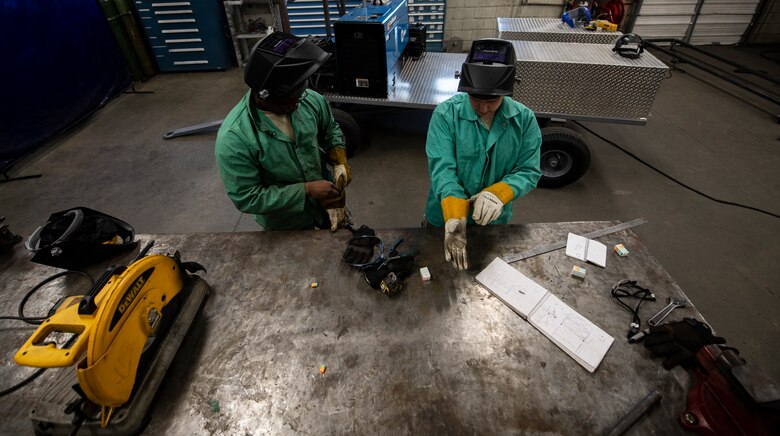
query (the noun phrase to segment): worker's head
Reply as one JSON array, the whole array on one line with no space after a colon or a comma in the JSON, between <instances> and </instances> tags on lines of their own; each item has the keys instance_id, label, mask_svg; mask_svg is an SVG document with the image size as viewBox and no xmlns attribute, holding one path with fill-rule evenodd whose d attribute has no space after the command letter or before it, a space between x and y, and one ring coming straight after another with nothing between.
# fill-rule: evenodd
<instances>
[{"instance_id":1,"label":"worker's head","mask_svg":"<svg viewBox=\"0 0 780 436\"><path fill-rule=\"evenodd\" d=\"M492 117L499 108L503 100L504 96L490 96L470 94L469 99L471 105L474 110L481 118Z\"/></svg>"},{"instance_id":2,"label":"worker's head","mask_svg":"<svg viewBox=\"0 0 780 436\"><path fill-rule=\"evenodd\" d=\"M328 59L329 54L310 41L293 35L281 32L274 32L258 42L252 50L245 68L244 78L245 82L252 90L255 100L267 105L269 110L280 113L289 113L294 111L307 86L309 77Z\"/></svg>"},{"instance_id":3,"label":"worker's head","mask_svg":"<svg viewBox=\"0 0 780 436\"><path fill-rule=\"evenodd\" d=\"M490 38L474 41L465 63L463 64L458 87L458 92L465 92L477 100L490 101L499 97L512 95L515 78L515 65L516 61L514 49L510 41Z\"/></svg>"}]
</instances>

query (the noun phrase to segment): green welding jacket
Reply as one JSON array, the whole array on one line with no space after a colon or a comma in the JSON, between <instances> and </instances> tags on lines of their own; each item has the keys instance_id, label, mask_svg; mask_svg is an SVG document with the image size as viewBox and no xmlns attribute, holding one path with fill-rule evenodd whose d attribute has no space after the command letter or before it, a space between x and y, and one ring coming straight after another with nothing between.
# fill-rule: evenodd
<instances>
[{"instance_id":1,"label":"green welding jacket","mask_svg":"<svg viewBox=\"0 0 780 436\"><path fill-rule=\"evenodd\" d=\"M460 93L439 104L434 111L429 126L426 145L430 179L430 189L426 206L426 218L432 226L444 226L441 200L450 196L462 199L468 199L485 188L499 182L505 182L513 190L513 199L506 203L500 216L493 224L507 224L511 219L513 201L529 192L536 186L541 176L540 159L541 133L534 115L530 109L508 97L504 97L488 131L470 104L468 95ZM467 223L474 224L469 211Z\"/></svg>"},{"instance_id":2,"label":"green welding jacket","mask_svg":"<svg viewBox=\"0 0 780 436\"><path fill-rule=\"evenodd\" d=\"M318 202L305 194L304 182L330 179L326 163L326 152L333 147L343 147L342 132L334 119L328 103L323 96L312 90L306 90L297 108L290 116L295 138L289 138L277 128L269 118L251 102L251 90L231 111L223 122L217 136L215 150L217 165L228 196L240 211L254 215L257 222L266 230L310 229L328 224L327 212Z\"/></svg>"}]
</instances>

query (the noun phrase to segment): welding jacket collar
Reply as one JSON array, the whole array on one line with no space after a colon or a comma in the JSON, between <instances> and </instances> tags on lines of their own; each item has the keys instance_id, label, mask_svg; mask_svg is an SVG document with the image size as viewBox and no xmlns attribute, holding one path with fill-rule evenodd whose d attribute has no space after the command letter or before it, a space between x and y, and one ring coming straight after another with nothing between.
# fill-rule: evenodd
<instances>
[{"instance_id":1,"label":"welding jacket collar","mask_svg":"<svg viewBox=\"0 0 780 436\"><path fill-rule=\"evenodd\" d=\"M464 94L464 101L461 105L460 110L458 114L459 118L470 121L477 121L480 116L476 113L471 105L470 100L467 94ZM505 96L501 105L496 112L496 116L500 116L507 119L520 115L520 111L514 104L507 104L505 100L510 97Z\"/></svg>"}]
</instances>

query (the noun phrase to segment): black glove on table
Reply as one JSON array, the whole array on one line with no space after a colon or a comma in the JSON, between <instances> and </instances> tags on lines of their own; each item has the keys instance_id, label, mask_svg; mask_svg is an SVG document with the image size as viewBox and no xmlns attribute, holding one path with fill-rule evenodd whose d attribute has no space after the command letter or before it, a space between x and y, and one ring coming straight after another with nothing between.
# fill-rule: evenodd
<instances>
[{"instance_id":1,"label":"black glove on table","mask_svg":"<svg viewBox=\"0 0 780 436\"><path fill-rule=\"evenodd\" d=\"M346 263L353 264L365 264L371 261L373 257L374 246L378 244L379 240L375 235L375 231L363 224L358 230L354 232L348 243L342 258Z\"/></svg>"},{"instance_id":2,"label":"black glove on table","mask_svg":"<svg viewBox=\"0 0 780 436\"><path fill-rule=\"evenodd\" d=\"M650 332L644 341L644 346L656 355L666 357L662 365L668 370L679 364L687 367L696 362L695 354L702 346L713 344L722 344L726 342L724 338L715 336L707 325L693 318L686 318L682 321L670 322L650 327Z\"/></svg>"}]
</instances>

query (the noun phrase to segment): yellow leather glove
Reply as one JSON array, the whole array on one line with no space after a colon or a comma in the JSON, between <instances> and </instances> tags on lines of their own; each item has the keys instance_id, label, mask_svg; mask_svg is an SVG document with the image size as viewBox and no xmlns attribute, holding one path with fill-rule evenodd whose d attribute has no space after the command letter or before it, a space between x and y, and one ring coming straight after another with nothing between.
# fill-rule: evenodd
<instances>
[{"instance_id":1,"label":"yellow leather glove","mask_svg":"<svg viewBox=\"0 0 780 436\"><path fill-rule=\"evenodd\" d=\"M457 270L464 270L468 268L467 255L467 239L466 237L467 221L466 217L468 213L469 201L467 200L454 197L447 197L442 200L442 208L445 225L444 250L445 254L445 260L451 263Z\"/></svg>"},{"instance_id":2,"label":"yellow leather glove","mask_svg":"<svg viewBox=\"0 0 780 436\"><path fill-rule=\"evenodd\" d=\"M340 228L344 228L352 223L346 208L345 203L346 194L343 187L338 197L324 199L319 201L321 205L325 208L330 220L331 226L331 231L334 232Z\"/></svg>"},{"instance_id":3,"label":"yellow leather glove","mask_svg":"<svg viewBox=\"0 0 780 436\"><path fill-rule=\"evenodd\" d=\"M474 204L474 208L472 218L477 224L484 226L494 221L500 217L504 205L513 199L514 195L511 187L507 184L503 182L499 182L486 188L468 200Z\"/></svg>"},{"instance_id":4,"label":"yellow leather glove","mask_svg":"<svg viewBox=\"0 0 780 436\"><path fill-rule=\"evenodd\" d=\"M347 165L346 149L339 147L334 147L327 151L328 161L333 167L333 181L340 189L344 189L351 181L351 173L348 163Z\"/></svg>"},{"instance_id":5,"label":"yellow leather glove","mask_svg":"<svg viewBox=\"0 0 780 436\"><path fill-rule=\"evenodd\" d=\"M467 221L466 216L460 219L452 218L445 223L445 236L444 240L445 254L445 260L451 263L457 270L464 270L468 269L466 244L467 245L466 233Z\"/></svg>"}]
</instances>

